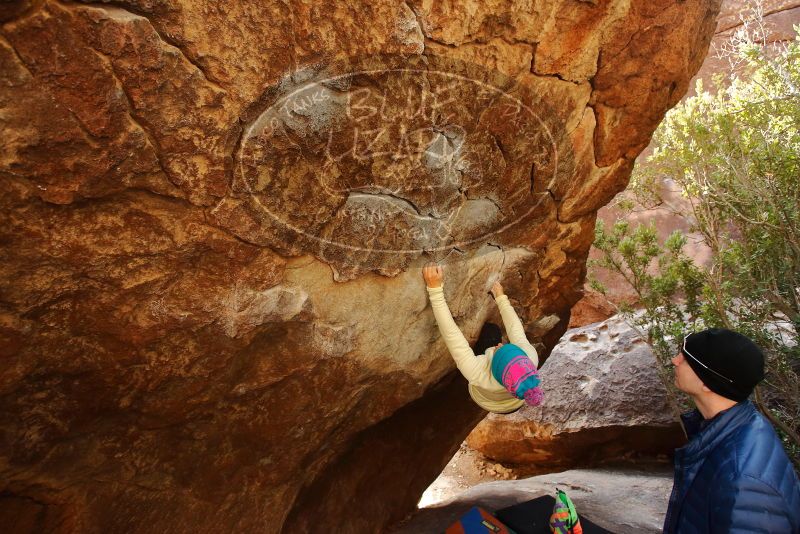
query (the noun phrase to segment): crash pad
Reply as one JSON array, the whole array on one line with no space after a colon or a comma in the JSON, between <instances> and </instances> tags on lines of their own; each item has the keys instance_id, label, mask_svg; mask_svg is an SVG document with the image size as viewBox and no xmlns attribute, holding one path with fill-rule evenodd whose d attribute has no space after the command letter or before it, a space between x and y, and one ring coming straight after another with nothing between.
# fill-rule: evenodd
<instances>
[{"instance_id":1,"label":"crash pad","mask_svg":"<svg viewBox=\"0 0 800 534\"><path fill-rule=\"evenodd\" d=\"M518 534L550 534L549 521L555 502L555 497L547 495L511 506L497 511L494 515L504 524ZM580 521L584 534L614 534L613 532L596 525L579 512Z\"/></svg>"},{"instance_id":2,"label":"crash pad","mask_svg":"<svg viewBox=\"0 0 800 534\"><path fill-rule=\"evenodd\" d=\"M516 534L494 516L485 510L479 507L473 507L466 513L455 523L446 530L445 534Z\"/></svg>"}]
</instances>

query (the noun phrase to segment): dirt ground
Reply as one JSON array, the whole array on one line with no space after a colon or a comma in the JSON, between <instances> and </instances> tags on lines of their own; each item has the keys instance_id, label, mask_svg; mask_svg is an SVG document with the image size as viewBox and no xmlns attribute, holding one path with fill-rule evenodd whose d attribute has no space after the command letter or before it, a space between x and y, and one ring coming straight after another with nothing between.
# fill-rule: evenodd
<instances>
[{"instance_id":1,"label":"dirt ground","mask_svg":"<svg viewBox=\"0 0 800 534\"><path fill-rule=\"evenodd\" d=\"M462 443L459 449L440 475L423 494L418 505L421 508L432 506L443 502L480 483L501 480L512 480L518 478L518 474L512 469L507 468L500 464L487 459L478 452L470 448L466 443Z\"/></svg>"}]
</instances>

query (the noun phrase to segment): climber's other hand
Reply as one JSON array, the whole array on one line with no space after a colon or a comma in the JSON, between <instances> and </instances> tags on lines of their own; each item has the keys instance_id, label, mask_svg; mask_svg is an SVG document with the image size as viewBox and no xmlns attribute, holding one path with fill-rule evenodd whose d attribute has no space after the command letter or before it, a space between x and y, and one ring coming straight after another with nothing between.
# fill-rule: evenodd
<instances>
[{"instance_id":1,"label":"climber's other hand","mask_svg":"<svg viewBox=\"0 0 800 534\"><path fill-rule=\"evenodd\" d=\"M492 286L490 291L493 297L496 299L500 296L504 295L504 291L502 286L499 282L495 282Z\"/></svg>"},{"instance_id":2,"label":"climber's other hand","mask_svg":"<svg viewBox=\"0 0 800 534\"><path fill-rule=\"evenodd\" d=\"M423 268L423 277L428 288L437 288L442 286L443 278L444 276L442 267L433 263L430 263Z\"/></svg>"}]
</instances>

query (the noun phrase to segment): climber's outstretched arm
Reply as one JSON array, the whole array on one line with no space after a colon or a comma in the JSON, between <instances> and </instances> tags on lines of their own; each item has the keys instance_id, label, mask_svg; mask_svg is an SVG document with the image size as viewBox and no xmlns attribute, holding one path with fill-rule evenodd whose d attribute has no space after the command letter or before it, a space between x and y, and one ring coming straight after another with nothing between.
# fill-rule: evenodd
<instances>
[{"instance_id":1,"label":"climber's outstretched arm","mask_svg":"<svg viewBox=\"0 0 800 534\"><path fill-rule=\"evenodd\" d=\"M441 266L429 265L423 268L423 276L425 280L431 305L439 330L444 341L459 370L469 382L479 382L485 373L468 342L456 324L444 298L442 283L443 283L443 270Z\"/></svg>"},{"instance_id":2,"label":"climber's outstretched arm","mask_svg":"<svg viewBox=\"0 0 800 534\"><path fill-rule=\"evenodd\" d=\"M538 355L535 349L526 337L523 326L520 320L503 289L499 282L495 282L491 289L491 292L499 309L509 341L513 344L518 346L524 350L532 361L538 368Z\"/></svg>"}]
</instances>

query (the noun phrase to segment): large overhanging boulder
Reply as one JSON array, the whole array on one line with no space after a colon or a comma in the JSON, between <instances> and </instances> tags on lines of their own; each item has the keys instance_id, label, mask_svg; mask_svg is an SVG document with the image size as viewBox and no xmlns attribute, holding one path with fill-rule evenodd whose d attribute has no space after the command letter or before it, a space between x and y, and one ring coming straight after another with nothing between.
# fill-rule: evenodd
<instances>
[{"instance_id":1,"label":"large overhanging boulder","mask_svg":"<svg viewBox=\"0 0 800 534\"><path fill-rule=\"evenodd\" d=\"M532 338L547 352L567 326L570 308L580 294L596 211L626 184L632 164L666 110L680 98L705 54L720 1L597 0L490 3L411 1L228 2L153 0L84 3L50 0L17 0L0 7L0 243L0 521L18 531L374 532L405 515L480 417L438 336L418 270L429 258L448 263L446 294L464 332L473 339L494 308L486 294L493 273L499 273Z\"/></svg>"}]
</instances>

